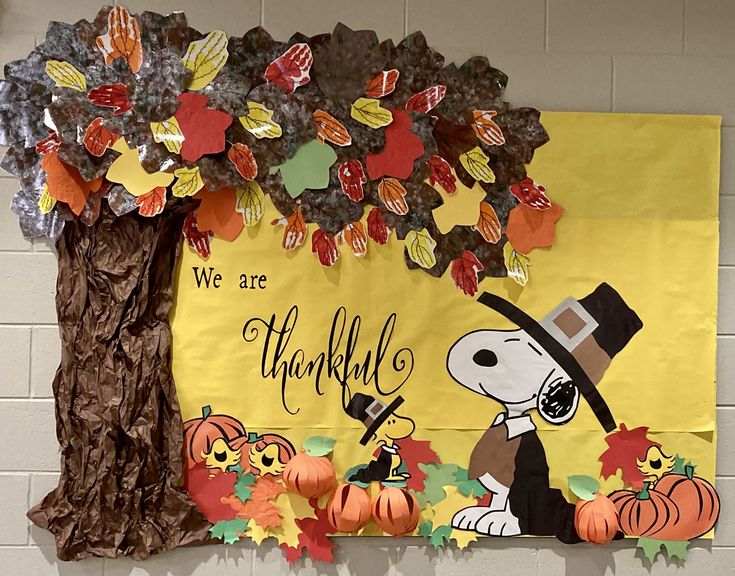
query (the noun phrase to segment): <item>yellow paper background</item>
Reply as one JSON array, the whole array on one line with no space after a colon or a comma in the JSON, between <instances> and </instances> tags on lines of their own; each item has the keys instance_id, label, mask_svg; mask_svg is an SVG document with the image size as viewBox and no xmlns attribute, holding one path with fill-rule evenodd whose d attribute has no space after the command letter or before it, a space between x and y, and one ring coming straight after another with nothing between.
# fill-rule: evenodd
<instances>
[{"instance_id":1,"label":"yellow paper background","mask_svg":"<svg viewBox=\"0 0 735 576\"><path fill-rule=\"evenodd\" d=\"M480 288L510 299L538 320L567 296L582 298L604 280L613 286L644 321L644 327L613 361L599 386L617 421L632 427L646 424L667 452L682 454L696 462L698 475L714 480L715 448L715 375L718 227L719 117L603 114L544 113L541 120L552 140L537 151L528 174L545 186L551 199L565 208L552 249L531 251L530 283L522 290L509 279L485 279ZM429 439L444 461L466 466L473 446L501 408L496 403L458 386L444 368L447 350L460 336L475 329L512 328L505 319L458 291L447 274L438 280L418 270L408 271L403 262L403 244L392 234L386 248L370 243L368 256L360 261L343 246L337 266L324 269L310 250L310 240L294 253L285 253L280 245L282 229L268 225L278 215L268 199L265 216L257 228L244 231L235 242L213 241L211 259L205 264L186 247L180 265L173 328L173 369L184 420L198 417L204 404L241 420L248 430L281 432L299 446L305 437L319 433L337 438L334 461L339 473L370 458L373 448L357 444L364 428L342 412L339 385L323 376L321 397L316 395L311 378L288 383L287 400L299 413L291 416L281 406L280 383L260 376L261 339L249 344L242 340L243 324L253 316L283 318L293 303L299 305L299 318L288 349L303 348L309 358L326 349L332 316L339 305L363 319L356 354L373 348L388 313L396 312L397 321L386 366L397 347L409 346L416 356L413 374L400 392L406 401L399 411L416 421L415 439ZM566 490L566 477L571 474L599 475L605 434L587 405L582 400L575 419L560 428L548 425L534 414L549 461L552 483ZM194 267L211 266L223 276L221 289L197 289L192 271ZM266 290L240 290L240 274L267 275ZM397 381L387 365L381 372L386 387ZM376 392L353 385L352 391ZM619 487L614 479L606 487Z\"/></svg>"}]
</instances>

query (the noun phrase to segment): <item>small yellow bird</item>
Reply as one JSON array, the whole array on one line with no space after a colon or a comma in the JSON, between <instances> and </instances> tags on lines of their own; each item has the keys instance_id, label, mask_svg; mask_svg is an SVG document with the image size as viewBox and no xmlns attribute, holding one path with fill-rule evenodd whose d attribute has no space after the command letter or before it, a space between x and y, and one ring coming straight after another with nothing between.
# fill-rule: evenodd
<instances>
[{"instance_id":1,"label":"small yellow bird","mask_svg":"<svg viewBox=\"0 0 735 576\"><path fill-rule=\"evenodd\" d=\"M664 454L659 447L654 445L648 449L643 460L637 460L637 465L639 470L645 478L645 480L654 484L664 475L672 471L675 464L675 459Z\"/></svg>"}]
</instances>

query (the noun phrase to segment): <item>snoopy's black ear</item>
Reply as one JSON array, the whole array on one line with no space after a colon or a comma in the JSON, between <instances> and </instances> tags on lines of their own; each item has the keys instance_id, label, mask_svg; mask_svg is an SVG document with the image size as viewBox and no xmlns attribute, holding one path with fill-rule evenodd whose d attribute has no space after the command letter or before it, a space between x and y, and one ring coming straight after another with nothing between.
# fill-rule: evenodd
<instances>
[{"instance_id":1,"label":"snoopy's black ear","mask_svg":"<svg viewBox=\"0 0 735 576\"><path fill-rule=\"evenodd\" d=\"M575 384L570 380L566 380L560 378L546 381L539 392L537 408L543 419L552 424L559 425L563 424L571 420L577 409L580 395L579 390Z\"/></svg>"}]
</instances>

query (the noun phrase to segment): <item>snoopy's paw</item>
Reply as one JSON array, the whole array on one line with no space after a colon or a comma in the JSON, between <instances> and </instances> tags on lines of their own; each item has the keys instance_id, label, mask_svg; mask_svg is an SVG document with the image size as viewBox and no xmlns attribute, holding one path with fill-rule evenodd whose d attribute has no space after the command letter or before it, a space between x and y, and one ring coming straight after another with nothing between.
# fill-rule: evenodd
<instances>
[{"instance_id":1,"label":"snoopy's paw","mask_svg":"<svg viewBox=\"0 0 735 576\"><path fill-rule=\"evenodd\" d=\"M474 506L472 507L464 508L455 514L452 520L452 527L457 529L474 531L480 519L492 512L491 508L483 506Z\"/></svg>"},{"instance_id":2,"label":"snoopy's paw","mask_svg":"<svg viewBox=\"0 0 735 576\"><path fill-rule=\"evenodd\" d=\"M478 520L474 529L476 532L492 536L515 536L521 534L518 518L513 515L508 509L498 511L493 511L483 516Z\"/></svg>"}]
</instances>

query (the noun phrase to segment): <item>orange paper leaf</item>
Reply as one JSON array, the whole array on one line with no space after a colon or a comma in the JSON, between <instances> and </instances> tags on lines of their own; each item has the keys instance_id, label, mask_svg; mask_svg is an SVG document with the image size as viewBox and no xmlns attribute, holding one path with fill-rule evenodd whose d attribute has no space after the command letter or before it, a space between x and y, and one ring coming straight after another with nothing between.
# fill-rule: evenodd
<instances>
[{"instance_id":1,"label":"orange paper leaf","mask_svg":"<svg viewBox=\"0 0 735 576\"><path fill-rule=\"evenodd\" d=\"M561 216L563 211L559 205L555 204L545 210L538 210L523 204L519 204L511 210L507 228L505 233L514 250L523 254L527 254L535 248L544 248L553 245L555 234L555 224Z\"/></svg>"},{"instance_id":2,"label":"orange paper leaf","mask_svg":"<svg viewBox=\"0 0 735 576\"><path fill-rule=\"evenodd\" d=\"M505 139L501 129L492 119L497 115L497 111L487 111L475 110L473 113L473 122L472 127L479 140L490 146L497 145L499 146L505 143Z\"/></svg>"},{"instance_id":3,"label":"orange paper leaf","mask_svg":"<svg viewBox=\"0 0 735 576\"><path fill-rule=\"evenodd\" d=\"M142 47L139 27L135 18L131 16L127 9L119 5L112 8L108 16L108 31L103 35L97 37L96 41L98 48L104 53L106 65L110 65L116 58L121 57L127 61L131 72L136 73L140 70L142 62Z\"/></svg>"},{"instance_id":4,"label":"orange paper leaf","mask_svg":"<svg viewBox=\"0 0 735 576\"><path fill-rule=\"evenodd\" d=\"M282 242L282 247L286 250L293 250L302 245L306 240L308 232L307 226L305 222L300 207L292 215L287 218L282 217L271 222L272 225L285 225Z\"/></svg>"},{"instance_id":5,"label":"orange paper leaf","mask_svg":"<svg viewBox=\"0 0 735 576\"><path fill-rule=\"evenodd\" d=\"M85 181L81 176L76 168L65 163L59 158L57 152L52 152L42 157L40 163L46 174L46 181L49 195L58 201L66 203L75 215L80 215L84 208L91 191L98 191L104 178L99 178L90 182Z\"/></svg>"},{"instance_id":6,"label":"orange paper leaf","mask_svg":"<svg viewBox=\"0 0 735 576\"><path fill-rule=\"evenodd\" d=\"M390 211L398 215L404 215L408 213L409 208L405 198L407 191L399 181L393 178L385 178L380 183L378 187L378 193L380 199Z\"/></svg>"},{"instance_id":7,"label":"orange paper leaf","mask_svg":"<svg viewBox=\"0 0 735 576\"><path fill-rule=\"evenodd\" d=\"M496 244L501 236L501 225L496 213L492 206L487 202L484 201L480 203L480 216L477 225L473 228L478 231L486 242Z\"/></svg>"},{"instance_id":8,"label":"orange paper leaf","mask_svg":"<svg viewBox=\"0 0 735 576\"><path fill-rule=\"evenodd\" d=\"M388 95L394 92L400 73L398 69L393 69L386 71L382 71L375 77L368 81L368 86L364 94L369 98L380 98Z\"/></svg>"},{"instance_id":9,"label":"orange paper leaf","mask_svg":"<svg viewBox=\"0 0 735 576\"><path fill-rule=\"evenodd\" d=\"M162 213L166 203L166 187L157 187L150 192L136 198L135 205L139 207L139 215L147 217L153 217Z\"/></svg>"},{"instance_id":10,"label":"orange paper leaf","mask_svg":"<svg viewBox=\"0 0 735 576\"><path fill-rule=\"evenodd\" d=\"M96 117L90 124L86 130L84 138L84 146L91 154L97 157L103 156L107 149L114 144L119 135L113 133L104 126L102 117Z\"/></svg>"},{"instance_id":11,"label":"orange paper leaf","mask_svg":"<svg viewBox=\"0 0 735 576\"><path fill-rule=\"evenodd\" d=\"M367 237L363 225L359 220L346 225L344 229L340 232L339 237L340 242L346 243L357 257L364 257L367 253Z\"/></svg>"},{"instance_id":12,"label":"orange paper leaf","mask_svg":"<svg viewBox=\"0 0 735 576\"><path fill-rule=\"evenodd\" d=\"M328 141L340 146L347 146L351 144L352 139L345 126L328 113L321 110L316 110L311 117L317 131L317 140L322 143Z\"/></svg>"},{"instance_id":13,"label":"orange paper leaf","mask_svg":"<svg viewBox=\"0 0 735 576\"><path fill-rule=\"evenodd\" d=\"M258 171L258 166L251 150L247 145L241 143L237 143L232 146L228 152L228 158L235 166L238 172L245 180L252 181L257 177Z\"/></svg>"},{"instance_id":14,"label":"orange paper leaf","mask_svg":"<svg viewBox=\"0 0 735 576\"><path fill-rule=\"evenodd\" d=\"M202 189L195 197L201 199L201 203L197 211L197 221L199 229L212 231L218 237L228 241L234 240L240 233L244 226L241 214L236 211L237 198L236 189L229 187L213 191Z\"/></svg>"}]
</instances>

